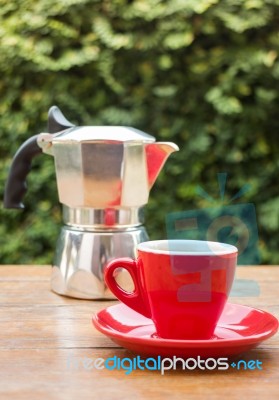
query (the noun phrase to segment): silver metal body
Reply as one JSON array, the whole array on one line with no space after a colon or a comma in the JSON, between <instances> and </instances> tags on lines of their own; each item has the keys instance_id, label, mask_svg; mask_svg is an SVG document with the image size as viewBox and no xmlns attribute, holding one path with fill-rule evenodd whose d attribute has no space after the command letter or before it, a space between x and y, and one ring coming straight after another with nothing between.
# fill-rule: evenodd
<instances>
[{"instance_id":1,"label":"silver metal body","mask_svg":"<svg viewBox=\"0 0 279 400\"><path fill-rule=\"evenodd\" d=\"M148 240L148 236L142 223L142 210L137 209L131 210L110 210L108 216L103 209L96 210L87 208L83 209L71 209L65 206L63 212L66 224L62 229L58 240L57 245L51 280L51 287L53 291L62 295L78 298L89 299L113 299L114 296L106 286L103 279L103 271L106 264L114 258L123 257L136 257L136 248L139 243ZM118 270L117 279L118 283L126 290L131 291L133 286L130 276L125 269ZM113 228L105 224L114 218L115 224Z\"/></svg>"},{"instance_id":2,"label":"silver metal body","mask_svg":"<svg viewBox=\"0 0 279 400\"><path fill-rule=\"evenodd\" d=\"M148 202L149 192L170 153L179 149L174 143L155 143L155 138L133 128L117 127L73 127L54 134L44 133L38 135L37 144L44 152L54 156L56 170L59 199L63 206L64 225L58 241L51 282L52 288L57 293L73 297L90 299L113 298L113 296L105 286L103 278L103 270L108 261L120 257L135 257L137 244L149 239L143 225L142 208ZM127 290L131 289L131 280L126 270L120 270L117 278L122 287Z\"/></svg>"},{"instance_id":3,"label":"silver metal body","mask_svg":"<svg viewBox=\"0 0 279 400\"><path fill-rule=\"evenodd\" d=\"M87 207L96 209L113 208L138 208L147 204L150 190L169 155L178 148L175 144L166 142L155 143L155 138L133 128L105 126L91 127L76 127L54 134L39 134L37 142L44 152L54 156L57 180L59 199L61 203L73 208Z\"/></svg>"}]
</instances>

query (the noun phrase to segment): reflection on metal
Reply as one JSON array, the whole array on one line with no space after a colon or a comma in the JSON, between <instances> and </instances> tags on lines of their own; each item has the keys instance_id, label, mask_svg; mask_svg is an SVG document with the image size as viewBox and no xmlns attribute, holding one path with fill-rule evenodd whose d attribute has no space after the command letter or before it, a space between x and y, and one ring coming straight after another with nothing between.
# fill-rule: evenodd
<instances>
[{"instance_id":1,"label":"reflection on metal","mask_svg":"<svg viewBox=\"0 0 279 400\"><path fill-rule=\"evenodd\" d=\"M51 283L52 290L60 294L77 298L92 299L96 299L115 298L106 287L103 280L103 270L108 261L114 258L121 257L136 257L136 244L149 239L143 226L134 229L119 230L108 232L76 231L68 227L64 227L61 232L57 245L55 260L52 274ZM126 290L130 291L133 287L130 275L123 269L118 272L117 278L121 286Z\"/></svg>"},{"instance_id":2,"label":"reflection on metal","mask_svg":"<svg viewBox=\"0 0 279 400\"><path fill-rule=\"evenodd\" d=\"M113 207L122 208L141 207L148 202L149 192L166 160L171 153L179 149L174 143L162 142L156 143L155 138L133 128L119 127L92 127L75 127L53 135L43 133L38 136L37 142L43 151L54 156L60 202L71 208L79 208L83 207L99 209Z\"/></svg>"},{"instance_id":3,"label":"reflection on metal","mask_svg":"<svg viewBox=\"0 0 279 400\"><path fill-rule=\"evenodd\" d=\"M64 205L63 210L63 216L65 224L71 226L75 229L84 230L108 230L111 228L112 230L129 228L138 226L143 224L144 219L143 216L143 208L137 208L117 209L113 208L104 209L80 208L70 208Z\"/></svg>"}]
</instances>

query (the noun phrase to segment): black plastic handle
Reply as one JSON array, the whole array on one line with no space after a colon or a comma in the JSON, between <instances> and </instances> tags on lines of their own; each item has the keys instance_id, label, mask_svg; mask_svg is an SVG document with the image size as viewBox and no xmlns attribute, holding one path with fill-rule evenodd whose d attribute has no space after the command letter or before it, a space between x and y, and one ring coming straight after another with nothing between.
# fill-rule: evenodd
<instances>
[{"instance_id":1,"label":"black plastic handle","mask_svg":"<svg viewBox=\"0 0 279 400\"><path fill-rule=\"evenodd\" d=\"M6 183L4 195L4 208L10 208L23 209L24 207L22 200L27 189L26 178L31 168L31 163L34 156L42 152L41 148L38 146L37 141L38 135L35 135L23 143L16 153L13 159L10 169L7 182Z\"/></svg>"},{"instance_id":2,"label":"black plastic handle","mask_svg":"<svg viewBox=\"0 0 279 400\"><path fill-rule=\"evenodd\" d=\"M26 178L31 168L31 164L33 157L42 152L41 148L37 145L37 139L39 135L35 135L23 143L14 156L5 188L4 199L4 207L7 208L23 209L24 207L22 200L27 189ZM67 120L57 106L53 106L49 109L48 118L48 129L49 133L56 133L74 126L72 123Z\"/></svg>"}]
</instances>

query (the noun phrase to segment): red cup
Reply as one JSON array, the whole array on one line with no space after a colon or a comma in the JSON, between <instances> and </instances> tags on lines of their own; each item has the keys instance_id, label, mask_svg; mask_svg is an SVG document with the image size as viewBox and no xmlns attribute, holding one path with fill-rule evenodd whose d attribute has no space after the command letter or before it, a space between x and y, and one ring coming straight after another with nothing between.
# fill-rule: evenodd
<instances>
[{"instance_id":1,"label":"red cup","mask_svg":"<svg viewBox=\"0 0 279 400\"><path fill-rule=\"evenodd\" d=\"M198 340L211 338L228 298L234 277L237 259L237 248L231 245L214 242L190 240L162 240L145 242L138 245L138 259L122 258L111 261L106 267L104 273L105 282L114 295L121 301L137 312L153 320L158 337L169 339L177 339ZM114 271L118 268L124 268L129 272L133 280L135 288L133 292L127 292L116 283Z\"/></svg>"}]
</instances>

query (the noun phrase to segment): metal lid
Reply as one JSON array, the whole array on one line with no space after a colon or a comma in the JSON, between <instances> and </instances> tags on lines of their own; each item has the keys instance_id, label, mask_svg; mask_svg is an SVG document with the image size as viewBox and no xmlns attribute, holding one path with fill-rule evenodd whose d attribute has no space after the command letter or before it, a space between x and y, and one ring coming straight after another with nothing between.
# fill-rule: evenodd
<instances>
[{"instance_id":1,"label":"metal lid","mask_svg":"<svg viewBox=\"0 0 279 400\"><path fill-rule=\"evenodd\" d=\"M130 127L120 126L85 126L83 127L74 127L53 135L52 141L53 143L60 142L93 142L98 141L129 142L133 142L152 143L156 141L154 137L134 128Z\"/></svg>"}]
</instances>

